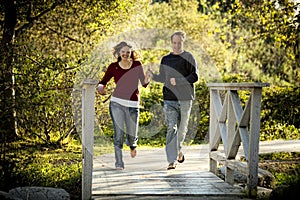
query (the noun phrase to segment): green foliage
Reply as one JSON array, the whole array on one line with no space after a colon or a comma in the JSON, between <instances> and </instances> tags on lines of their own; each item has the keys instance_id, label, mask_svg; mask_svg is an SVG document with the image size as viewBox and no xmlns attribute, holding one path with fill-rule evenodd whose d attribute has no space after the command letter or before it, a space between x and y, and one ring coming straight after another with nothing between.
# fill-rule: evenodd
<instances>
[{"instance_id":1,"label":"green foliage","mask_svg":"<svg viewBox=\"0 0 300 200\"><path fill-rule=\"evenodd\" d=\"M64 63L61 59L53 58L35 58L35 64L32 63L32 60L25 60L22 64L27 63L27 68L24 70L22 65L16 65L15 69L16 73L15 79L18 83L16 86L16 102L17 114L18 134L25 138L31 139L37 137L47 143L53 143L61 141L75 131L72 119L68 117L72 112L70 97L72 85L71 78L73 75L72 71L65 68ZM21 57L17 60L19 64L22 62Z\"/></svg>"},{"instance_id":2,"label":"green foliage","mask_svg":"<svg viewBox=\"0 0 300 200\"><path fill-rule=\"evenodd\" d=\"M276 186L285 185L291 186L292 187L297 184L299 185L300 180L299 176L300 170L300 163L296 161L298 161L300 156L300 152L280 152L276 153L264 154L259 155L259 158L260 162L265 162L268 164L267 169L269 171L275 176L276 182Z\"/></svg>"},{"instance_id":3,"label":"green foliage","mask_svg":"<svg viewBox=\"0 0 300 200\"><path fill-rule=\"evenodd\" d=\"M143 89L141 92L141 106L143 107L147 110L149 110L153 105L158 104L162 105L163 101L162 88L163 87L162 84L157 83L153 82L148 85L147 89Z\"/></svg>"},{"instance_id":4,"label":"green foliage","mask_svg":"<svg viewBox=\"0 0 300 200\"><path fill-rule=\"evenodd\" d=\"M264 122L263 122L260 135L260 139L261 141L268 140L273 140L280 139L291 140L300 139L300 129L295 127L294 125L284 124L277 123L273 121L270 122L268 121Z\"/></svg>"},{"instance_id":5,"label":"green foliage","mask_svg":"<svg viewBox=\"0 0 300 200\"><path fill-rule=\"evenodd\" d=\"M279 7L272 1L256 2L251 5L241 1L230 1L233 9L229 9L228 2L218 1L217 5L204 1L171 1L167 3L155 3L151 4L147 1L117 1L102 1L93 2L69 1L62 4L51 2L35 4L31 16L36 16L44 10L51 7L49 11L32 22L28 21L29 17L23 14L30 9L29 4L18 9L19 22L29 23L31 26L21 26L15 41L17 51L15 61L16 98L18 129L20 135L28 137L38 137L47 142L55 142L71 133L76 133L72 119L71 97L71 89L78 80L74 80L76 74L95 46L102 41L125 30L131 30L136 28L149 29L157 29L157 34L165 40L157 40L153 47L159 46L165 49L141 49L142 61L146 67L154 67L159 63L161 56L168 52L168 42L171 31L182 29L188 33L187 47L196 52L201 74L207 82L211 72L204 72L215 65L219 72L223 75L222 80L226 82L267 81L281 83L277 80L293 83L297 83L298 78L297 49L292 48L296 46L298 29L295 25L295 18L291 17L294 13L292 3L281 2ZM99 128L101 133L107 132L111 135L107 104L99 103L107 97L97 97L97 116L99 116ZM155 94L160 94L159 89L154 95L145 90L146 95L142 99L142 106L148 108L158 102L155 98L160 97ZM204 13L199 12L199 4L211 11ZM208 121L207 113L202 113L203 125ZM151 119L143 119L144 114L142 113L141 124ZM207 131L201 124L202 136ZM293 123L298 124L297 119L292 119ZM123 17L118 16L120 12L124 13ZM185 15L186 10L190 11L189 15ZM159 29L166 30L159 33ZM128 21L132 23L122 23Z\"/></svg>"},{"instance_id":6,"label":"green foliage","mask_svg":"<svg viewBox=\"0 0 300 200\"><path fill-rule=\"evenodd\" d=\"M207 142L208 133L209 129L209 101L210 103L209 89L206 85L206 83L204 79L200 79L195 85L195 93L197 98L196 99L197 104L196 105L200 108L196 111L199 111L198 123L197 128L197 133L194 137L194 142L196 143L200 143L204 141Z\"/></svg>"},{"instance_id":7,"label":"green foliage","mask_svg":"<svg viewBox=\"0 0 300 200\"><path fill-rule=\"evenodd\" d=\"M184 30L188 36L185 48L194 54L198 63L201 80L195 85L196 95L187 138L188 143L201 143L207 139L209 123L209 92L206 82L270 82L272 87L263 89L261 132L261 140L280 139L299 139L299 82L300 78L299 67L299 13L295 17L293 1L236 1L174 0L162 3L149 4L149 0L135 1L137 0L90 1L70 0L72 1L16 1L17 21L15 37L12 43L12 61L9 71L13 71L15 95L13 104L16 116L18 135L23 139L33 140L46 145L40 153L32 155L33 151L23 153L24 157L14 157L12 153L7 160L1 160L1 166L8 164L6 175L13 174L17 184L34 184L58 186L65 184L79 183L80 169L78 157L70 158L75 163L68 163L61 159L54 161L54 157L59 155L46 147L58 148L67 143L70 136L75 137L82 131L76 125L81 124L80 105L80 84L84 78L99 79L105 70L103 66L111 61L111 44L117 40L124 39L136 42L144 67L157 71L160 60L170 49L169 37L174 30ZM160 146L165 145L165 134L166 130L162 109L162 84L150 83L147 89L141 89L140 137L139 145ZM112 152L113 128L108 109L109 95L115 86L111 82L108 86L108 95L104 96L96 95L96 118L95 145L96 153ZM0 15L1 41L4 41L4 8L1 3ZM240 95L243 106L249 95L241 91ZM54 156L48 162L46 152ZM1 83L2 88L13 83ZM65 177L59 173L61 171L71 176ZM25 166L19 170L15 166ZM1 97L3 102L7 99ZM40 170L39 165L44 165ZM59 183L59 179L65 180Z\"/></svg>"},{"instance_id":8,"label":"green foliage","mask_svg":"<svg viewBox=\"0 0 300 200\"><path fill-rule=\"evenodd\" d=\"M295 11L295 5L293 1L273 1L256 1L250 2L240 1L236 1L232 4L232 8L228 13L228 20L231 24L232 39L226 39L232 44L234 44L233 48L236 53L234 63L233 68L236 72L237 67L241 67L243 73L247 73L249 77L259 80L264 80L269 77L278 77L283 82L288 82L292 84L298 85L299 81L299 28L297 25L297 17Z\"/></svg>"},{"instance_id":9,"label":"green foliage","mask_svg":"<svg viewBox=\"0 0 300 200\"><path fill-rule=\"evenodd\" d=\"M299 104L300 91L298 87L282 87L274 86L263 90L264 92L262 101L261 122L261 139L263 140L280 139L278 138L287 139L300 139L299 131L300 133L299 108L298 106Z\"/></svg>"},{"instance_id":10,"label":"green foliage","mask_svg":"<svg viewBox=\"0 0 300 200\"><path fill-rule=\"evenodd\" d=\"M259 159L260 161L267 160L290 160L294 158L300 157L300 153L298 152L277 152L277 153L261 154L259 155Z\"/></svg>"},{"instance_id":11,"label":"green foliage","mask_svg":"<svg viewBox=\"0 0 300 200\"><path fill-rule=\"evenodd\" d=\"M221 78L223 78L223 82L228 83L236 83L247 82L251 82L253 81L249 80L249 76L248 78L247 75L241 73L239 74L234 74L228 75L230 74L226 74Z\"/></svg>"},{"instance_id":12,"label":"green foliage","mask_svg":"<svg viewBox=\"0 0 300 200\"><path fill-rule=\"evenodd\" d=\"M48 187L63 188L70 193L72 199L80 199L81 187L82 160L81 145L75 140L71 140L68 145L58 147L58 146L45 145L36 141L36 143L31 142L31 143L19 141L14 143L14 148L8 149L6 159L11 167L11 172L9 182L0 182L0 189L5 191L15 187L24 186L43 186ZM1 181L3 179L4 174L0 173Z\"/></svg>"},{"instance_id":13,"label":"green foliage","mask_svg":"<svg viewBox=\"0 0 300 200\"><path fill-rule=\"evenodd\" d=\"M139 123L139 145L142 145L154 147L161 147L165 145L165 141L166 131L163 109L163 107L162 84L151 82L146 89L144 87L141 91L141 105Z\"/></svg>"},{"instance_id":14,"label":"green foliage","mask_svg":"<svg viewBox=\"0 0 300 200\"><path fill-rule=\"evenodd\" d=\"M299 107L294 105L299 105L300 101L300 89L297 87L284 87L272 86L264 90L264 97L262 103L262 121L275 121L283 124L287 123L288 124L295 125L298 129L300 124ZM281 109L274 109L279 108Z\"/></svg>"},{"instance_id":15,"label":"green foliage","mask_svg":"<svg viewBox=\"0 0 300 200\"><path fill-rule=\"evenodd\" d=\"M154 117L154 114L148 111L144 111L140 113L139 124L142 125L148 125L153 117Z\"/></svg>"},{"instance_id":16,"label":"green foliage","mask_svg":"<svg viewBox=\"0 0 300 200\"><path fill-rule=\"evenodd\" d=\"M26 2L23 6L19 6L20 1L16 3L18 23L20 23L16 32L15 44L14 73L16 96L15 94L16 117L18 132L19 136L29 139L38 138L46 143L55 143L60 142L68 136L76 133L75 123L72 117L72 104L74 103L72 99L72 89L79 81L75 79L82 64L99 41L110 36L124 27L121 19L126 21L130 19L130 15L120 16L119 12L129 13L134 11L134 6L138 6L132 1L86 1L84 2L75 0L73 1L64 1L58 4L50 1L33 4ZM24 15L25 12L30 15Z\"/></svg>"}]
</instances>

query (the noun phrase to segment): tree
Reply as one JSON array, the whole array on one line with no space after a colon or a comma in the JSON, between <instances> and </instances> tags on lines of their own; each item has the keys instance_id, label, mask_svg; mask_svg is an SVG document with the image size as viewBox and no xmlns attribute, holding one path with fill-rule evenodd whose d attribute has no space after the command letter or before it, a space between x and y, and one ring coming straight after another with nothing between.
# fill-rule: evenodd
<instances>
[{"instance_id":1,"label":"tree","mask_svg":"<svg viewBox=\"0 0 300 200\"><path fill-rule=\"evenodd\" d=\"M299 85L300 67L300 62L299 45L300 41L299 32L300 34L299 20L300 14L295 11L300 4L289 0L281 1L275 1L271 0L265 1L254 1L236 1L232 4L232 8L225 17L230 24L230 28L225 34L230 32L231 38L227 37L225 41L231 44L230 48L234 49L236 57L230 73L246 73L250 78L258 80L264 80L268 79L272 82L279 79L284 83L295 85Z\"/></svg>"},{"instance_id":2,"label":"tree","mask_svg":"<svg viewBox=\"0 0 300 200\"><path fill-rule=\"evenodd\" d=\"M49 3L49 8L45 9L37 6L40 11L38 15L32 17L31 8L32 8L29 1L29 7L26 2L10 0L7 1L5 0L1 2L1 9L4 13L3 18L1 29L2 30L0 59L1 75L1 82L0 86L1 90L0 103L0 109L1 113L0 117L1 123L0 130L2 140L11 139L16 137L15 122L15 107L14 84L15 86L14 77L14 71L15 43L15 38L19 36L24 30L33 25L36 20L43 15L56 7L60 2L54 3ZM19 21L26 22L22 24L16 23ZM25 4L26 9L22 9ZM18 27L17 25L22 25Z\"/></svg>"},{"instance_id":3,"label":"tree","mask_svg":"<svg viewBox=\"0 0 300 200\"><path fill-rule=\"evenodd\" d=\"M2 37L0 44L0 64L1 68L0 77L1 77L0 92L1 97L0 104L0 119L1 123L0 128L0 136L2 141L5 142L6 140L15 136L14 112L13 89L12 67L13 57L13 40L15 27L17 23L16 14L16 7L13 0L1 2L3 3L5 21L2 24L3 28Z\"/></svg>"},{"instance_id":4,"label":"tree","mask_svg":"<svg viewBox=\"0 0 300 200\"><path fill-rule=\"evenodd\" d=\"M0 118L1 122L0 129L0 139L1 147L0 152L1 180L8 181L13 171L15 159L10 159L13 154L7 155L7 151L12 145L17 136L21 139L33 139L48 145L59 145L62 140L75 131L72 113L72 98L71 94L76 73L98 42L111 35L116 31L120 31L127 25L126 21L130 19L130 15L119 16L119 13L130 13L135 2L130 0L103 0L97 1L89 0L85 1L77 0L52 0L48 1L30 0L1 0L0 9L0 42L1 47L0 54Z\"/></svg>"},{"instance_id":5,"label":"tree","mask_svg":"<svg viewBox=\"0 0 300 200\"><path fill-rule=\"evenodd\" d=\"M1 93L1 131L16 136L16 127L19 134L28 136L33 135L41 137L46 141L50 139L50 133L58 133L64 135L75 129L72 121L71 100L71 93L75 74L89 54L100 40L111 35L116 31L120 31L127 24L123 23L129 19L131 15L119 16L119 13L129 13L134 5L135 1L121 1L117 0L111 1L104 0L100 1L63 0L57 1L2 1L6 4L1 4L2 33L1 42L1 63L6 63L1 65L1 87L5 92Z\"/></svg>"}]
</instances>

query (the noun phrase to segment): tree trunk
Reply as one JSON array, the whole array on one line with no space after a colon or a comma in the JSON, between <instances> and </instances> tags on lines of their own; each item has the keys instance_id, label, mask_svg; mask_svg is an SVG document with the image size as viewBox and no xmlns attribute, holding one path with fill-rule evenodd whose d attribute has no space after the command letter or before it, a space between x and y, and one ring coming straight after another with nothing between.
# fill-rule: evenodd
<instances>
[{"instance_id":1,"label":"tree trunk","mask_svg":"<svg viewBox=\"0 0 300 200\"><path fill-rule=\"evenodd\" d=\"M14 87L13 78L13 66L14 48L13 44L15 28L16 24L16 8L14 0L3 0L5 10L4 27L0 44L0 66L1 70L0 71L0 122L1 120L0 127L0 143L4 144L13 140L16 136L15 128L14 107L14 92L13 85Z\"/></svg>"}]
</instances>

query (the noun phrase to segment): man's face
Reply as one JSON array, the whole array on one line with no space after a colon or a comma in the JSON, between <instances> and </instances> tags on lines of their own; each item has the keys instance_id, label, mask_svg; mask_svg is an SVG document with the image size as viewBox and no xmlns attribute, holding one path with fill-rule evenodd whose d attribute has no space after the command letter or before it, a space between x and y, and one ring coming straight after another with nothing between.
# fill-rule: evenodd
<instances>
[{"instance_id":1,"label":"man's face","mask_svg":"<svg viewBox=\"0 0 300 200\"><path fill-rule=\"evenodd\" d=\"M171 42L172 44L171 43L173 51L174 54L178 54L182 53L183 49L183 42L182 37L178 35L174 35Z\"/></svg>"}]
</instances>

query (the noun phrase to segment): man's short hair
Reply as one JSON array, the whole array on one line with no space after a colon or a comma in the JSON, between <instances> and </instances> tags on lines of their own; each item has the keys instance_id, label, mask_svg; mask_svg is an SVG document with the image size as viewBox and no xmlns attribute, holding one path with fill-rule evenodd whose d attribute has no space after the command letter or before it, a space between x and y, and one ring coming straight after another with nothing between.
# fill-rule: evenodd
<instances>
[{"instance_id":1,"label":"man's short hair","mask_svg":"<svg viewBox=\"0 0 300 200\"><path fill-rule=\"evenodd\" d=\"M186 37L186 33L182 31L178 31L174 32L171 36L171 42L173 38L173 36L177 35L181 37L183 42L184 40L185 42Z\"/></svg>"}]
</instances>

